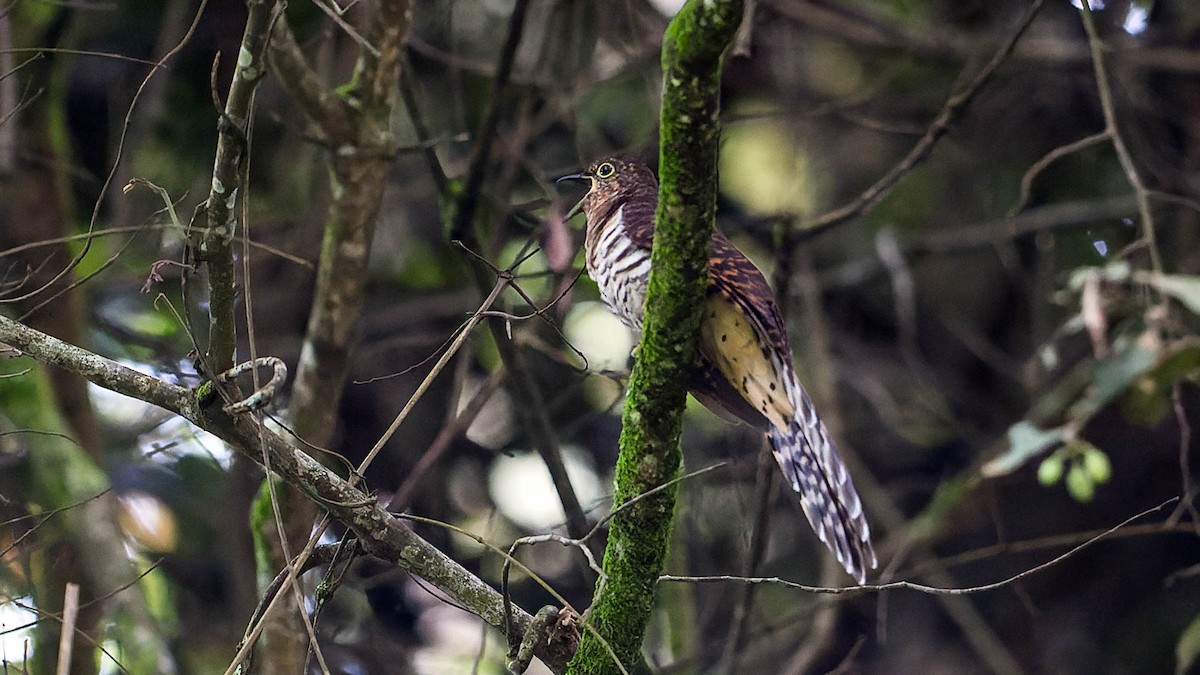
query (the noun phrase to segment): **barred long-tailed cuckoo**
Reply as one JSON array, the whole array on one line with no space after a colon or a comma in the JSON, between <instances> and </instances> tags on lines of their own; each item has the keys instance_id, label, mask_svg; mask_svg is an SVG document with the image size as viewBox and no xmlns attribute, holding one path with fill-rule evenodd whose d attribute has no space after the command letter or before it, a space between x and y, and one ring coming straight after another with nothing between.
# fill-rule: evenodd
<instances>
[{"instance_id":1,"label":"barred long-tailed cuckoo","mask_svg":"<svg viewBox=\"0 0 1200 675\"><path fill-rule=\"evenodd\" d=\"M795 373L786 331L772 292L760 270L719 231L714 229L708 270L709 278L699 338L699 363L690 380L690 392L706 407L728 420L745 423L765 433L783 475L800 498L801 507L815 533L859 584L865 582L867 568L878 565L858 493L831 437ZM597 282L603 301L623 322L640 335L651 263L651 249L658 189L656 176L647 165L635 158L623 155L597 160L583 172L559 178L588 180L591 186L581 204L586 217L585 251L587 272Z\"/></svg>"}]
</instances>

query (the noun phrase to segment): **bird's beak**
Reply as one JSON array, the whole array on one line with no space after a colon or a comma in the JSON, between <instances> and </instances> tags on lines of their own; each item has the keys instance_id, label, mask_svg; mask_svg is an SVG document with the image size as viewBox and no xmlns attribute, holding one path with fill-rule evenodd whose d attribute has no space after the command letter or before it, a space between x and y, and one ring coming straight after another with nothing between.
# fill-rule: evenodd
<instances>
[{"instance_id":1,"label":"bird's beak","mask_svg":"<svg viewBox=\"0 0 1200 675\"><path fill-rule=\"evenodd\" d=\"M555 181L556 185L569 180L587 180L592 181L592 186L594 189L594 181L591 176L585 173L575 173L560 177ZM583 198L564 215L564 222L569 222L572 218L580 213L583 209Z\"/></svg>"}]
</instances>

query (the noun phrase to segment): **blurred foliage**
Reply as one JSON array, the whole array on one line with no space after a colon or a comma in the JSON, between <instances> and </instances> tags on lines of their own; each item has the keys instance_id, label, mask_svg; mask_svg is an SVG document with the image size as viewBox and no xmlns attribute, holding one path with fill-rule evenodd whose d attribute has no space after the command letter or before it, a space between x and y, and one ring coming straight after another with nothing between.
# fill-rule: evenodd
<instances>
[{"instance_id":1,"label":"blurred foliage","mask_svg":"<svg viewBox=\"0 0 1200 675\"><path fill-rule=\"evenodd\" d=\"M1162 270L1151 264L1129 181L1108 142L1093 144L1027 173L1047 153L1105 127L1085 37L1071 3L1048 3L1010 56L932 153L873 208L819 236L804 234L806 223L858 196L908 152L946 101L990 58L1028 3L865 0L842 3L757 2L747 55L727 59L719 224L780 285L801 373L852 463L889 576L963 586L1000 580L1045 561L1092 534L1194 487L1200 356L1200 162L1199 5L1183 2L1109 2L1095 14L1104 41L1120 129L1151 194ZM181 266L184 245L158 195L120 189L135 176L165 187L183 221L209 189L217 123L210 77L224 100L246 11L239 0L210 0L188 45L151 80L125 126L127 109L150 66L142 61L55 52L13 54L0 83L23 108L0 110L0 213L0 291L11 296L22 278L59 270L84 244L15 248L84 233L98 199L96 235L70 279L76 304L50 304L28 318L48 330L76 321L74 340L189 386L199 382L187 356L204 325L204 281ZM970 623L932 597L901 592L822 603L789 589L718 584L665 586L647 649L656 664L696 673L736 652L732 672L830 671L842 665L865 672L980 672L997 666L978 645L989 640L1028 672L1185 672L1196 663L1197 542L1192 493L1167 527L1132 530L1023 580L1021 589L969 596ZM635 151L656 160L662 3L550 0L532 3L486 173L477 256L500 268L535 250L515 275L536 308L511 291L495 309L533 319L507 321L561 444L580 448L603 486L613 465L627 334L585 314L599 298L590 279L573 284L583 233L559 220L580 195L551 182L611 150ZM182 673L224 669L255 603L249 505L262 476L209 439L145 407L100 418L93 438L81 437L70 400L29 389L48 385L40 372L0 381L0 414L13 432L25 425L95 441L95 459L18 434L0 436L5 541L17 541L27 517L80 485L153 499L160 514L124 531L134 569L163 561L138 585ZM494 94L495 67L512 2L415 2L403 66L420 124L399 104L393 122L400 141L380 213L359 342L331 450L359 461L412 394L461 322L479 306L468 266L484 264L446 241L445 207L461 182ZM251 140L249 248L238 250L243 308L251 300L257 352L298 362L330 196L327 149L275 78L260 89ZM790 493L776 485L761 499L755 487L758 439L696 408L685 422L686 469L729 465L683 482L671 573L777 575L807 583L834 583ZM502 546L528 531L499 506L498 458L533 446L509 405L491 407L474 429L436 440L491 372L510 373L490 332L483 329L433 385L365 478L382 498L403 487L435 440L445 452L409 485L408 511L463 526ZM424 663L472 663L480 647L478 623L427 595L416 581L363 561L344 580L347 605L319 625L327 660L345 672L436 671ZM184 34L195 8L180 0L99 4L20 2L0 18L15 48L81 49L156 60ZM349 79L359 44L311 3L289 3L286 18L322 81L332 88ZM520 554L578 609L588 605L592 582L576 551L543 543ZM73 535L50 524L8 550L1 591L7 599L29 594L32 560ZM468 541L424 525L419 530L489 582L499 583L499 560ZM534 609L552 598L523 575L510 588L515 603ZM521 480L514 499L552 513L554 494ZM37 467L56 479L35 495L23 481ZM439 194L426 147L450 179L449 194ZM745 596L744 631L737 646L725 645ZM355 3L343 18L359 28L373 4ZM765 523L763 554L750 565L759 514ZM915 629L881 638L876 619ZM589 357L590 369L563 343L562 328ZM100 626L130 626L115 609Z\"/></svg>"}]
</instances>

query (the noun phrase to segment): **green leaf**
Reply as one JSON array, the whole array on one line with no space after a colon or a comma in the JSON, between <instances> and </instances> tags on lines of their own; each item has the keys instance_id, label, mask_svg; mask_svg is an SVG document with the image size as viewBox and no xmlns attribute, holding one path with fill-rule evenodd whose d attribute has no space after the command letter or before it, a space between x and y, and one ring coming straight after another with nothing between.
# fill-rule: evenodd
<instances>
[{"instance_id":1,"label":"green leaf","mask_svg":"<svg viewBox=\"0 0 1200 675\"><path fill-rule=\"evenodd\" d=\"M1068 470L1065 483L1069 494L1075 499L1080 502L1089 502L1094 496L1095 490L1095 486L1085 467L1081 464L1076 463Z\"/></svg>"},{"instance_id":2,"label":"green leaf","mask_svg":"<svg viewBox=\"0 0 1200 675\"><path fill-rule=\"evenodd\" d=\"M1022 466L1040 453L1063 442L1066 435L1065 426L1047 430L1041 429L1028 421L1024 420L1013 425L1007 432L1009 448L1004 452L984 465L982 472L984 476L992 477L1008 474Z\"/></svg>"},{"instance_id":3,"label":"green leaf","mask_svg":"<svg viewBox=\"0 0 1200 675\"><path fill-rule=\"evenodd\" d=\"M1197 616L1181 635L1175 649L1176 659L1176 675L1192 672L1192 668L1200 657L1200 615Z\"/></svg>"},{"instance_id":4,"label":"green leaf","mask_svg":"<svg viewBox=\"0 0 1200 675\"><path fill-rule=\"evenodd\" d=\"M1165 354L1153 368L1140 378L1124 397L1122 408L1127 418L1133 423L1148 427L1156 426L1172 409L1171 392L1175 383L1186 378L1194 378L1200 371L1200 341L1194 336L1189 336L1168 345L1165 350Z\"/></svg>"},{"instance_id":5,"label":"green leaf","mask_svg":"<svg viewBox=\"0 0 1200 675\"><path fill-rule=\"evenodd\" d=\"M1107 358L1094 364L1092 370L1093 383L1083 398L1070 407L1069 414L1072 419L1081 422L1088 419L1127 390L1134 381L1153 367L1161 354L1161 350L1148 348L1138 341L1131 339L1118 341L1115 347L1117 351Z\"/></svg>"},{"instance_id":6,"label":"green leaf","mask_svg":"<svg viewBox=\"0 0 1200 675\"><path fill-rule=\"evenodd\" d=\"M1064 460L1056 454L1054 454L1045 458L1039 465L1037 473L1038 482L1042 485L1047 487L1056 483L1061 479L1064 472Z\"/></svg>"},{"instance_id":7,"label":"green leaf","mask_svg":"<svg viewBox=\"0 0 1200 675\"><path fill-rule=\"evenodd\" d=\"M1097 484L1107 483L1110 480L1112 472L1111 462L1106 454L1094 446L1090 445L1083 455L1083 465L1087 473L1093 482Z\"/></svg>"},{"instance_id":8,"label":"green leaf","mask_svg":"<svg viewBox=\"0 0 1200 675\"><path fill-rule=\"evenodd\" d=\"M1178 301L1194 314L1200 315L1200 277L1188 275L1167 275L1152 273L1142 273L1136 276L1136 280L1151 286L1163 293L1170 296Z\"/></svg>"},{"instance_id":9,"label":"green leaf","mask_svg":"<svg viewBox=\"0 0 1200 675\"><path fill-rule=\"evenodd\" d=\"M179 326L170 314L148 311L142 311L128 315L125 319L126 325L135 332L160 338L166 338L175 334Z\"/></svg>"}]
</instances>

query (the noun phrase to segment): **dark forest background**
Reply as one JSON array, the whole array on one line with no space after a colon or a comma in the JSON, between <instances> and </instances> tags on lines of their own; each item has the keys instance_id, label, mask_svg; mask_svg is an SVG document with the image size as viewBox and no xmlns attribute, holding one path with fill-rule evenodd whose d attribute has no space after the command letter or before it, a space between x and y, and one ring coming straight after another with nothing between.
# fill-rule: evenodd
<instances>
[{"instance_id":1,"label":"dark forest background","mask_svg":"<svg viewBox=\"0 0 1200 675\"><path fill-rule=\"evenodd\" d=\"M1053 565L995 589L961 596L902 590L827 596L773 584L661 583L644 653L655 672L1187 673L1200 651L1200 522L1195 507L1200 351L1200 5L1182 0L1093 1L1091 38L1078 5L1046 1L1010 52L1003 49L1031 7L1025 1L754 1L724 71L718 226L768 274L788 319L798 370L847 457L878 541L878 579L960 589L1002 581L1061 555L1141 512L1162 506ZM412 2L390 122L395 142L379 170L386 172L344 386L319 446L359 463L484 296L472 270L515 267L516 283L492 306L502 331L474 330L366 472L366 486L397 510L458 526L504 549L522 535L566 530L539 447L558 448L592 522L606 514L631 343L581 269L582 222L562 220L581 193L552 181L616 150L656 160L662 34L674 6L640 0L532 0L510 71L499 72L514 2ZM184 265L184 227L212 187L213 153L247 11L235 0L127 2L13 0L0 7L0 283L5 315L148 372L196 385L185 315L200 326L207 308L203 282ZM80 621L110 656L76 654L76 672L220 672L230 661L273 567L256 565L251 522L262 470L176 417L18 358L0 360L1 632L5 673L53 664L55 644L39 641L31 622L51 623L63 583L85 577L95 598ZM258 87L241 190L249 218L236 242L240 354L274 355L297 368L337 183L329 177L339 149L273 72ZM824 587L850 583L813 535L756 434L726 424L690 401L682 440L687 472L717 466L683 481L668 574L773 577ZM367 559L352 565L316 625L325 666L333 673L502 672L503 637L426 590L420 579ZM344 97L377 2L289 3L283 17L324 87ZM577 608L587 607L595 579L576 550L549 542L521 550L520 558ZM501 557L434 524L415 529L490 583L499 585ZM479 190L473 251L452 244L454 203L465 188ZM64 523L104 493L109 524L87 536ZM531 610L554 600L527 576L515 575L510 590L516 603ZM893 170L898 180L876 201L859 197ZM183 41L163 68L153 64Z\"/></svg>"}]
</instances>

